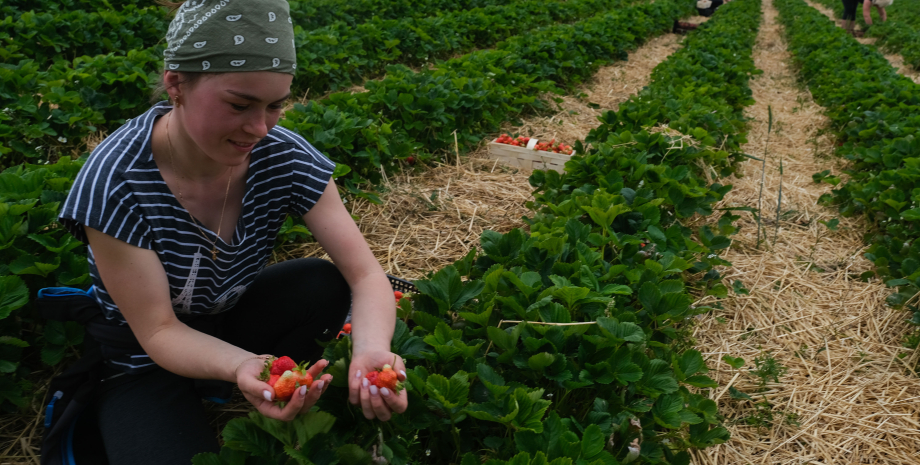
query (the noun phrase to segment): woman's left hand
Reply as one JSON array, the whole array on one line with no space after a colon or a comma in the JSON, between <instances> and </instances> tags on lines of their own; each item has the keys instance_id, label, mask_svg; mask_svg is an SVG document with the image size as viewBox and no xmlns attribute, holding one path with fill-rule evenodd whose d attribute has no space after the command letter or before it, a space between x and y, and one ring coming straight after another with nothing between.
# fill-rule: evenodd
<instances>
[{"instance_id":1,"label":"woman's left hand","mask_svg":"<svg viewBox=\"0 0 920 465\"><path fill-rule=\"evenodd\" d=\"M359 405L367 419L372 419L376 418L382 421L387 421L391 418L393 413L403 413L408 407L408 397L405 388L397 393L385 388L378 388L366 381L365 374L379 369L386 365L390 365L397 374L397 380L401 382L406 380L405 367L402 358L388 351L378 351L360 352L356 350L349 368L349 400L352 404Z\"/></svg>"}]
</instances>

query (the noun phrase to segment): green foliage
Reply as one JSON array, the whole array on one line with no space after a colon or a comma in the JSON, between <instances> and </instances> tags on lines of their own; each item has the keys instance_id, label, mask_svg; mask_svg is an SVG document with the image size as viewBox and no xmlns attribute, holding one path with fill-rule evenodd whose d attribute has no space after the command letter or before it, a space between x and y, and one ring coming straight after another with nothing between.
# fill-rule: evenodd
<instances>
[{"instance_id":1,"label":"green foliage","mask_svg":"<svg viewBox=\"0 0 920 465\"><path fill-rule=\"evenodd\" d=\"M354 192L360 192L359 185L381 181L381 169L394 170L394 162L412 157L424 161L432 158L433 154L454 150L455 139L463 150L476 144L484 135L498 130L504 121L547 107L548 103L533 96L560 91L559 85L568 86L585 79L604 63L624 58L626 51L635 47L647 37L669 30L674 19L688 12L686 3L657 2L606 11L576 24L558 24L529 31L527 35L514 36L491 50L481 50L439 64L438 69L426 69L417 73L402 65L389 65L385 78L365 83L366 93L335 93L322 100L295 106L279 124L303 135L335 161L351 168L349 175L342 178L342 184ZM576 8L580 2L566 2L566 8Z\"/></svg>"},{"instance_id":2,"label":"green foliage","mask_svg":"<svg viewBox=\"0 0 920 465\"><path fill-rule=\"evenodd\" d=\"M8 169L0 173L0 374L0 395L3 399L0 409L8 412L25 405L22 390L24 378L43 363L54 367L63 360L67 351L81 343L83 338L83 327L77 324L41 320L28 302L42 287L61 286L81 286L89 284L89 269L84 246L56 223L58 209L82 164L63 157L58 163L45 165L26 165Z\"/></svg>"},{"instance_id":3,"label":"green foliage","mask_svg":"<svg viewBox=\"0 0 920 465\"><path fill-rule=\"evenodd\" d=\"M470 9L457 9L434 16L420 17L415 14L389 18L374 16L358 24L343 21L316 28L308 26L312 19L304 18L308 23L296 22L295 37L297 48L298 72L294 82L295 92L309 90L317 94L346 87L354 83L361 83L384 72L388 64L399 63L414 66L424 66L460 53L493 46L499 41L518 35L523 30L530 30L560 22L576 21L621 6L623 0L578 0L566 2L537 0L529 0ZM294 14L295 20L301 15Z\"/></svg>"},{"instance_id":4,"label":"green foliage","mask_svg":"<svg viewBox=\"0 0 920 465\"><path fill-rule=\"evenodd\" d=\"M380 455L392 463L530 464L619 463L689 463L689 449L709 447L729 439L715 403L706 393L715 386L701 352L692 349L691 328L693 317L710 309L693 305L694 295L727 293L714 266L728 265L717 253L729 246L736 216L727 210L715 224L693 232L678 220L696 213L708 214L730 187L706 184L697 159L718 160L711 145L675 147L677 138L644 132L624 133L616 139L599 142L589 155L594 163L572 160L563 173L535 171L530 181L538 187L528 231L484 232L480 239L481 249L415 283L420 292L402 301L391 349L407 360L408 411L383 424L367 420L348 402L343 380L325 394L316 407L338 419L327 435L321 435L325 451L335 451L339 460L358 463ZM737 34L731 42L746 41L755 34L761 9L757 0L738 0L723 7L696 39L703 47L708 35ZM279 463L329 463L331 455L317 452L304 458L279 459L280 443L269 450L254 437L250 444L236 443L227 446L224 455L240 452ZM324 352L336 381L345 375L352 351L349 337L330 344ZM734 80L722 84L728 96L745 93L729 86L747 86L747 80ZM500 51L474 53L476 61L509 56ZM393 101L394 107L413 90L403 87ZM455 61L438 71L462 69L463 61ZM750 60L749 52L739 52L739 61ZM411 120L404 119L392 127L407 127ZM740 119L740 107L727 115ZM727 24L739 24L738 31L723 27Z\"/></svg>"},{"instance_id":5,"label":"green foliage","mask_svg":"<svg viewBox=\"0 0 920 465\"><path fill-rule=\"evenodd\" d=\"M777 2L796 63L801 69L800 77L810 88L815 100L826 108L841 144L836 151L849 162L845 173L850 179L822 198L827 203L837 204L843 216L865 214L872 227L865 236L870 245L865 254L876 266L874 274L899 291L887 298L890 305L902 306L920 290L920 209L917 205L920 193L916 186L920 175L920 138L920 86L898 73L880 53L857 42L820 13L799 0L782 0ZM912 322L920 325L920 309L913 305L908 308L915 313ZM824 171L813 178L838 183L840 179L829 179ZM919 339L911 338L906 342L914 348ZM838 223L826 223L830 230Z\"/></svg>"}]
</instances>

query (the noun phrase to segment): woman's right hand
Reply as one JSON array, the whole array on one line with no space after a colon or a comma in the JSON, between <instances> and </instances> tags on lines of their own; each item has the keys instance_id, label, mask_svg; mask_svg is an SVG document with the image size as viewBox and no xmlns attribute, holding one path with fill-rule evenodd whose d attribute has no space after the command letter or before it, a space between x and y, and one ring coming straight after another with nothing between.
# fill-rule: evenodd
<instances>
[{"instance_id":1,"label":"woman's right hand","mask_svg":"<svg viewBox=\"0 0 920 465\"><path fill-rule=\"evenodd\" d=\"M332 375L322 373L328 364L328 361L321 359L307 369L308 373L313 376L314 381L311 387L304 392L304 386L297 389L289 402L282 409L273 401L275 393L273 387L258 379L264 368L264 360L254 358L243 362L237 370L237 383L245 398L261 413L267 417L285 421L292 421L298 414L308 412L319 399L324 390L330 386L332 379Z\"/></svg>"}]
</instances>

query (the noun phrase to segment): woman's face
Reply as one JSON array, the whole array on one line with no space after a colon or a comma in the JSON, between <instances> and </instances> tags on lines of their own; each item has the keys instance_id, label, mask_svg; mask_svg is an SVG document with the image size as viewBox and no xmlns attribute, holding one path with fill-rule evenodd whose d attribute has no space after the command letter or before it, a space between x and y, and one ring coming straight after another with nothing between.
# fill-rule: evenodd
<instances>
[{"instance_id":1,"label":"woman's face","mask_svg":"<svg viewBox=\"0 0 920 465\"><path fill-rule=\"evenodd\" d=\"M235 166L246 162L250 151L278 123L284 103L290 96L290 88L293 76L289 74L264 71L229 73L204 76L192 84L183 84L177 87L181 105L177 114L182 122L187 142L191 142L203 154L215 162L228 166Z\"/></svg>"}]
</instances>

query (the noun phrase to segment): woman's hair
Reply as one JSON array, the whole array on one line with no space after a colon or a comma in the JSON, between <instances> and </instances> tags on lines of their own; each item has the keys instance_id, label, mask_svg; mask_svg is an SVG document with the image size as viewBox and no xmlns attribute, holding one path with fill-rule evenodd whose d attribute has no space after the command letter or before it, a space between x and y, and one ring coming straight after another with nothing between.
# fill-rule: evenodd
<instances>
[{"instance_id":1,"label":"woman's hair","mask_svg":"<svg viewBox=\"0 0 920 465\"><path fill-rule=\"evenodd\" d=\"M222 73L215 73L199 72L193 73L177 72L180 76L180 80L177 85L180 84L184 84L188 86L194 86L203 78L217 75ZM162 100L169 87L165 84L164 75L165 71L161 70L159 80L156 86L153 88L150 99L150 103L154 104Z\"/></svg>"}]
</instances>

